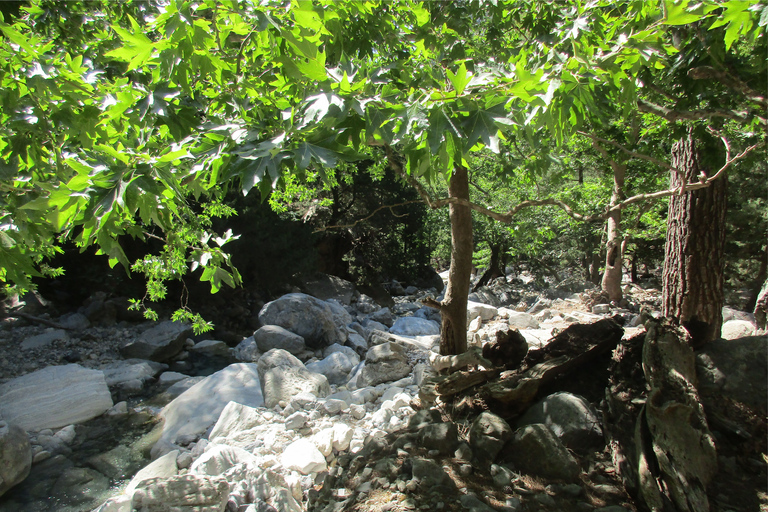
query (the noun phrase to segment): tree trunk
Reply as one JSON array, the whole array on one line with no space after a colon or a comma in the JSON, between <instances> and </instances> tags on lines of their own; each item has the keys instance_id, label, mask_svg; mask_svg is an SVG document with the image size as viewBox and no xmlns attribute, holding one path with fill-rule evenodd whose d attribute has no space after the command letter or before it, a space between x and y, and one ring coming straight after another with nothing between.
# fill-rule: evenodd
<instances>
[{"instance_id":1,"label":"tree trunk","mask_svg":"<svg viewBox=\"0 0 768 512\"><path fill-rule=\"evenodd\" d=\"M727 182L724 176L709 187L671 197L669 202L662 297L662 315L675 319L690 332L694 349L719 337L722 324L725 223ZM683 183L697 180L701 171L698 153L690 130L688 135L673 146L671 158L672 162L671 187L680 187Z\"/></svg>"},{"instance_id":2,"label":"tree trunk","mask_svg":"<svg viewBox=\"0 0 768 512\"><path fill-rule=\"evenodd\" d=\"M489 246L491 250L491 255L488 269L483 274L480 279L473 288L473 291L476 291L483 286L487 285L492 280L505 275L501 262L502 245L499 243L494 244L489 242Z\"/></svg>"},{"instance_id":3,"label":"tree trunk","mask_svg":"<svg viewBox=\"0 0 768 512\"><path fill-rule=\"evenodd\" d=\"M614 210L607 219L607 236L605 269L602 281L602 291L608 295L609 300L619 302L623 297L621 288L623 260L623 237L621 233L621 210ZM612 207L623 200L626 165L612 162L614 178L614 186L611 198L610 204Z\"/></svg>"},{"instance_id":4,"label":"tree trunk","mask_svg":"<svg viewBox=\"0 0 768 512\"><path fill-rule=\"evenodd\" d=\"M440 307L442 319L442 329L440 347L440 355L456 355L467 351L467 305L472 267L473 239L471 211L469 207L451 203L449 211L451 226L451 262L446 293ZM456 165L449 184L449 196L469 200L468 170L461 165Z\"/></svg>"}]
</instances>

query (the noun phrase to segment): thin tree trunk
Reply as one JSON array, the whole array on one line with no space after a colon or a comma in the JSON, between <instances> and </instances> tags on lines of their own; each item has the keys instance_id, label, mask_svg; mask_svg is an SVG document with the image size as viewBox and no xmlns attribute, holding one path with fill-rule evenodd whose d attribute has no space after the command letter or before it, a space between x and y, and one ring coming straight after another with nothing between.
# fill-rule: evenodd
<instances>
[{"instance_id":1,"label":"thin tree trunk","mask_svg":"<svg viewBox=\"0 0 768 512\"><path fill-rule=\"evenodd\" d=\"M725 223L727 182L724 176L715 182L710 187L672 196L669 203L662 297L662 315L675 319L690 332L694 348L719 338L722 324ZM691 131L673 146L671 158L673 169L671 176L671 187L679 187L685 182L696 181L701 171L698 154Z\"/></svg>"},{"instance_id":2,"label":"thin tree trunk","mask_svg":"<svg viewBox=\"0 0 768 512\"><path fill-rule=\"evenodd\" d=\"M621 233L621 209L611 213L607 220L607 229L606 260L605 269L602 281L602 289L608 296L609 300L618 302L622 300L623 296L621 288L623 259L623 237ZM614 185L610 205L614 206L623 200L626 165L611 161L614 177Z\"/></svg>"},{"instance_id":3,"label":"thin tree trunk","mask_svg":"<svg viewBox=\"0 0 768 512\"><path fill-rule=\"evenodd\" d=\"M488 269L483 274L480 279L473 288L473 291L476 291L483 286L485 286L492 280L505 275L501 261L502 244L498 243L494 244L489 242L489 246L491 250L491 255Z\"/></svg>"},{"instance_id":4,"label":"thin tree trunk","mask_svg":"<svg viewBox=\"0 0 768 512\"><path fill-rule=\"evenodd\" d=\"M451 203L449 212L451 227L451 261L447 289L443 300L440 306L442 317L442 329L440 347L440 355L454 355L464 353L467 349L467 305L472 267L473 239L471 211L469 207ZM469 200L469 182L467 169L460 165L456 165L449 184L449 196Z\"/></svg>"}]
</instances>

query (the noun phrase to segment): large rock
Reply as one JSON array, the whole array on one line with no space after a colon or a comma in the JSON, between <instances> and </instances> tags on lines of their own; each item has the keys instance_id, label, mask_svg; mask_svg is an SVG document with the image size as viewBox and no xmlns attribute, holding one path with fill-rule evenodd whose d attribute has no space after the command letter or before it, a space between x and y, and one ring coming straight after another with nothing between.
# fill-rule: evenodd
<instances>
[{"instance_id":1,"label":"large rock","mask_svg":"<svg viewBox=\"0 0 768 512\"><path fill-rule=\"evenodd\" d=\"M516 327L519 329L540 329L540 324L531 314L509 310L508 311L508 322L511 327Z\"/></svg>"},{"instance_id":2,"label":"large rock","mask_svg":"<svg viewBox=\"0 0 768 512\"><path fill-rule=\"evenodd\" d=\"M515 432L514 436L505 448L505 452L519 471L541 477L574 482L578 480L580 473L580 468L577 462L558 438L545 424L532 424L524 427Z\"/></svg>"},{"instance_id":3,"label":"large rock","mask_svg":"<svg viewBox=\"0 0 768 512\"><path fill-rule=\"evenodd\" d=\"M294 470L306 475L312 473L317 473L325 470L327 467L325 458L316 445L306 438L302 438L295 441L286 447L281 456L281 463L286 470Z\"/></svg>"},{"instance_id":4,"label":"large rock","mask_svg":"<svg viewBox=\"0 0 768 512\"><path fill-rule=\"evenodd\" d=\"M0 420L0 497L12 487L23 481L29 474L32 463L32 452L28 437L26 433L22 428L15 425L9 425L7 422Z\"/></svg>"},{"instance_id":5,"label":"large rock","mask_svg":"<svg viewBox=\"0 0 768 512\"><path fill-rule=\"evenodd\" d=\"M338 351L329 354L322 360L306 364L306 367L309 371L323 375L327 378L329 383L337 385L343 384L347 382L351 371L360 361L359 357L350 347L344 347L351 351L352 355L343 351Z\"/></svg>"},{"instance_id":6,"label":"large rock","mask_svg":"<svg viewBox=\"0 0 768 512\"><path fill-rule=\"evenodd\" d=\"M303 293L290 293L266 304L259 313L259 321L264 325L277 325L303 337L307 345L312 348L320 348L337 342L342 344L346 339L346 330L335 323L333 311L330 305L324 301Z\"/></svg>"},{"instance_id":7,"label":"large rock","mask_svg":"<svg viewBox=\"0 0 768 512\"><path fill-rule=\"evenodd\" d=\"M326 377L308 370L301 361L287 351L279 349L272 349L263 355L258 362L258 371L264 395L264 405L270 409L282 401L288 403L294 395L304 392L310 393L318 397L326 397L330 392L330 387Z\"/></svg>"},{"instance_id":8,"label":"large rock","mask_svg":"<svg viewBox=\"0 0 768 512\"><path fill-rule=\"evenodd\" d=\"M371 347L366 354L365 365L358 380L358 387L368 386L372 386L401 379L409 375L412 368L408 361L405 349L400 344L388 342Z\"/></svg>"},{"instance_id":9,"label":"large rock","mask_svg":"<svg viewBox=\"0 0 768 512\"><path fill-rule=\"evenodd\" d=\"M137 472L133 477L125 489L124 494L130 496L142 482L152 479L161 478L168 478L176 475L179 471L176 460L180 452L178 450L174 450L158 458Z\"/></svg>"},{"instance_id":10,"label":"large rock","mask_svg":"<svg viewBox=\"0 0 768 512\"><path fill-rule=\"evenodd\" d=\"M469 431L469 444L479 464L483 466L490 466L507 441L512 437L513 431L506 421L500 417L487 411L480 414L473 422Z\"/></svg>"},{"instance_id":11,"label":"large rock","mask_svg":"<svg viewBox=\"0 0 768 512\"><path fill-rule=\"evenodd\" d=\"M306 350L306 345L303 337L277 325L265 325L258 329L253 335L253 337L259 350L263 353L275 348L285 350L295 355L300 354Z\"/></svg>"},{"instance_id":12,"label":"large rock","mask_svg":"<svg viewBox=\"0 0 768 512\"><path fill-rule=\"evenodd\" d=\"M745 320L731 320L723 323L721 330L721 337L726 340L733 340L754 335L756 331L756 327L751 321Z\"/></svg>"},{"instance_id":13,"label":"large rock","mask_svg":"<svg viewBox=\"0 0 768 512\"><path fill-rule=\"evenodd\" d=\"M178 322L164 321L142 333L136 340L132 340L120 347L120 353L126 358L137 358L160 362L170 359L181 351L187 338L192 335L192 329L190 325Z\"/></svg>"},{"instance_id":14,"label":"large rock","mask_svg":"<svg viewBox=\"0 0 768 512\"><path fill-rule=\"evenodd\" d=\"M100 415L113 406L113 402L102 371L86 369L76 364L61 366L52 366L11 380L0 386L0 416L8 422L29 431L61 427L86 421Z\"/></svg>"},{"instance_id":15,"label":"large rock","mask_svg":"<svg viewBox=\"0 0 768 512\"><path fill-rule=\"evenodd\" d=\"M747 404L765 412L768 404L768 336L763 335L730 340L718 340L707 343L697 355L697 373L702 394L708 396L725 396Z\"/></svg>"},{"instance_id":16,"label":"large rock","mask_svg":"<svg viewBox=\"0 0 768 512\"><path fill-rule=\"evenodd\" d=\"M394 324L389 330L392 334L407 336L436 335L440 333L440 325L436 322L413 316L409 317L401 317L396 320Z\"/></svg>"},{"instance_id":17,"label":"large rock","mask_svg":"<svg viewBox=\"0 0 768 512\"><path fill-rule=\"evenodd\" d=\"M355 294L355 285L351 282L335 276L321 273L317 273L306 278L301 286L302 290L310 295L323 300L334 299L345 305L349 305Z\"/></svg>"},{"instance_id":18,"label":"large rock","mask_svg":"<svg viewBox=\"0 0 768 512\"><path fill-rule=\"evenodd\" d=\"M245 431L257 426L264 424L265 420L258 408L251 407L235 402L229 402L221 413L216 423L208 437L211 442L215 442L219 438L225 439L231 435L235 435L239 432Z\"/></svg>"},{"instance_id":19,"label":"large rock","mask_svg":"<svg viewBox=\"0 0 768 512\"><path fill-rule=\"evenodd\" d=\"M256 469L259 467L259 459L255 456L242 448L218 444L214 444L213 446L209 446L205 453L195 460L190 468L189 472L194 474L214 476L218 475L222 475L232 468L239 465L243 465L249 468Z\"/></svg>"},{"instance_id":20,"label":"large rock","mask_svg":"<svg viewBox=\"0 0 768 512\"><path fill-rule=\"evenodd\" d=\"M229 366L211 375L194 385L171 402L161 412L159 416L165 420L161 437L152 450L153 457L166 453L175 448L174 443L180 435L198 435L203 433L214 424L227 404L232 401L252 407L258 407L264 404L256 363L237 363Z\"/></svg>"},{"instance_id":21,"label":"large rock","mask_svg":"<svg viewBox=\"0 0 768 512\"><path fill-rule=\"evenodd\" d=\"M53 329L31 337L27 338L20 344L20 348L23 350L42 348L50 345L57 341L67 341L69 337L66 331L62 329Z\"/></svg>"},{"instance_id":22,"label":"large rock","mask_svg":"<svg viewBox=\"0 0 768 512\"><path fill-rule=\"evenodd\" d=\"M498 308L490 305L476 302L468 301L467 307L468 313L468 321L472 321L479 316L484 322L493 319L498 313Z\"/></svg>"},{"instance_id":23,"label":"large rock","mask_svg":"<svg viewBox=\"0 0 768 512\"><path fill-rule=\"evenodd\" d=\"M202 475L186 474L165 478L156 478L144 481L136 490L133 496L131 506L140 512L224 512L229 494L229 485L225 478L217 476L212 477Z\"/></svg>"},{"instance_id":24,"label":"large rock","mask_svg":"<svg viewBox=\"0 0 768 512\"><path fill-rule=\"evenodd\" d=\"M603 445L603 435L599 420L596 412L589 402L583 397L566 392L559 392L548 396L528 409L518 423L519 427L532 424L545 424L563 443L566 447L577 452L583 453Z\"/></svg>"}]
</instances>

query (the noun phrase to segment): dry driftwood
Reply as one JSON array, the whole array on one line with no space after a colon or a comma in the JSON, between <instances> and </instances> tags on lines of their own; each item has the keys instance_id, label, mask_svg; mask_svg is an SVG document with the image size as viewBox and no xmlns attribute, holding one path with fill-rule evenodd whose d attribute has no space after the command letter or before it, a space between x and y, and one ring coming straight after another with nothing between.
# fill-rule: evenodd
<instances>
[{"instance_id":1,"label":"dry driftwood","mask_svg":"<svg viewBox=\"0 0 768 512\"><path fill-rule=\"evenodd\" d=\"M638 419L636 438L640 493L653 512L671 509L688 512L704 512L709 510L706 488L717 469L716 448L696 388L695 357L686 331L666 320L650 323L643 350L643 370L650 388L647 401Z\"/></svg>"},{"instance_id":2,"label":"dry driftwood","mask_svg":"<svg viewBox=\"0 0 768 512\"><path fill-rule=\"evenodd\" d=\"M614 319L603 319L591 324L573 324L552 338L550 342L541 349L529 351L519 369L502 373L500 379L488 383L480 389L480 395L502 403L509 408L523 410L534 400L541 386L606 352L613 349L622 338L623 330Z\"/></svg>"}]
</instances>

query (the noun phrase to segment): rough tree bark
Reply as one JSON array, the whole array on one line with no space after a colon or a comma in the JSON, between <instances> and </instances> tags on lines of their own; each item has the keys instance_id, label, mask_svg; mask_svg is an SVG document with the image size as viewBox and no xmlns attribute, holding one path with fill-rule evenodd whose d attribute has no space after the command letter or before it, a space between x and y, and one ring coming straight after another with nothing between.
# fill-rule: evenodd
<instances>
[{"instance_id":1,"label":"rough tree bark","mask_svg":"<svg viewBox=\"0 0 768 512\"><path fill-rule=\"evenodd\" d=\"M611 212L607 220L607 236L605 270L602 281L602 291L608 295L609 300L618 302L622 300L623 296L621 288L623 259L623 237L621 231L621 208ZM610 204L611 208L624 200L624 184L627 164L619 164L611 159L611 165L613 169L614 183Z\"/></svg>"},{"instance_id":2,"label":"rough tree bark","mask_svg":"<svg viewBox=\"0 0 768 512\"><path fill-rule=\"evenodd\" d=\"M672 161L671 188L680 187L681 193L670 198L668 213L662 297L662 315L675 319L690 332L694 349L719 337L722 324L726 194L727 183L724 176L716 181L709 187L686 193L683 184L695 181L703 176L696 145L690 130L687 136L678 141L672 148Z\"/></svg>"},{"instance_id":3,"label":"rough tree bark","mask_svg":"<svg viewBox=\"0 0 768 512\"><path fill-rule=\"evenodd\" d=\"M444 298L439 307L442 318L442 330L440 346L440 354L445 355L454 355L466 352L467 348L467 306L470 284L473 248L473 237L471 211L468 206L451 203L449 211L451 226L451 262L447 287ZM468 171L464 166L456 165L449 184L449 196L469 200L469 188Z\"/></svg>"},{"instance_id":4,"label":"rough tree bark","mask_svg":"<svg viewBox=\"0 0 768 512\"><path fill-rule=\"evenodd\" d=\"M502 245L499 243L489 243L489 245L491 252L490 260L488 269L484 272L480 279L473 288L473 291L476 291L483 286L485 286L494 279L505 276L501 261L502 249Z\"/></svg>"}]
</instances>

